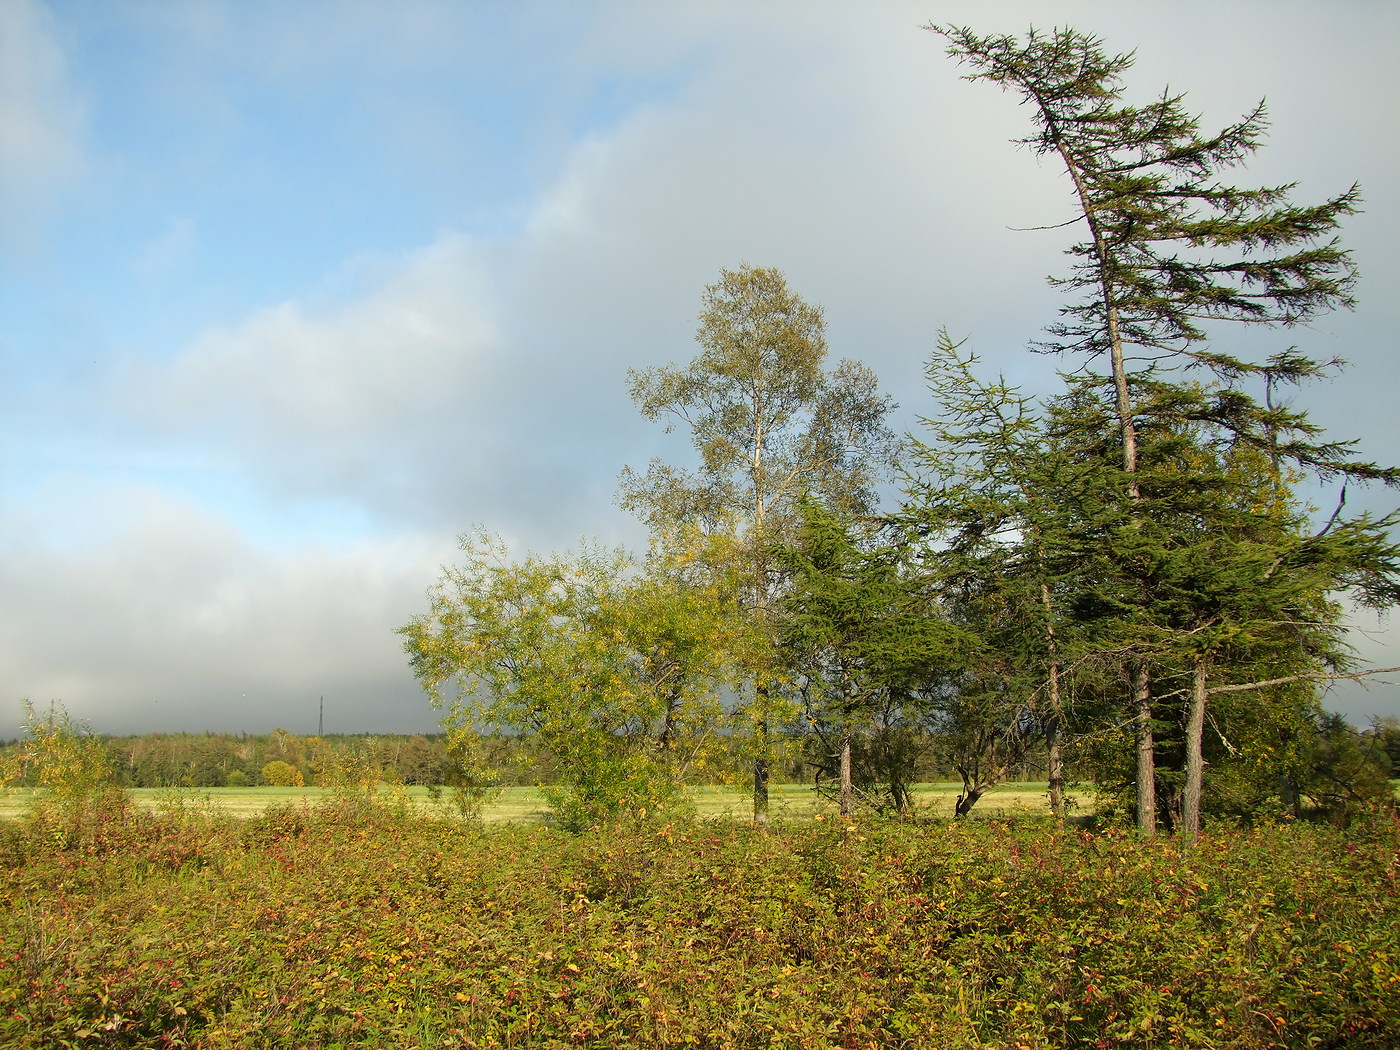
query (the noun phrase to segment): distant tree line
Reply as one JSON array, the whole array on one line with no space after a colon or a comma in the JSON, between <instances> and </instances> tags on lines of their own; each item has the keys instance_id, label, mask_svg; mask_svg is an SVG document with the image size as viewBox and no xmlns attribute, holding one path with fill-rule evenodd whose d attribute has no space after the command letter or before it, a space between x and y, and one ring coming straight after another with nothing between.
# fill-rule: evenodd
<instances>
[{"instance_id":1,"label":"distant tree line","mask_svg":"<svg viewBox=\"0 0 1400 1050\"><path fill-rule=\"evenodd\" d=\"M347 734L299 736L280 729L268 734L196 733L161 733L113 736L95 736L116 786L140 788L208 788L278 786L334 786L353 779L416 786L449 786L473 774L500 786L553 786L567 777L550 750L539 738L499 733L479 736L469 760L454 750L448 734ZM824 767L804 734L788 739L774 771L780 783L813 783ZM739 784L747 774L751 742L739 735L722 739L703 783ZM948 743L922 732L908 746L917 754L914 767L918 780L927 781L956 777ZM1015 772L1029 779L1040 775L1043 765L1032 756ZM16 755L23 747L22 740L0 741L0 758ZM17 778L16 786L33 786L33 776Z\"/></svg>"},{"instance_id":2,"label":"distant tree line","mask_svg":"<svg viewBox=\"0 0 1400 1050\"><path fill-rule=\"evenodd\" d=\"M117 785L144 788L211 788L273 785L263 771L276 762L297 773L301 784L330 786L359 771L382 783L448 787L463 776L463 764L445 734L367 734L298 736L279 729L268 734L168 733L97 737ZM1307 743L1299 804L1334 805L1400 773L1400 720L1386 717L1359 731L1337 716L1324 716L1316 723ZM480 736L479 768L500 786L551 786L568 778L542 741L515 735L493 734ZM819 732L781 733L773 775L778 782L793 784L831 785L830 747ZM957 780L962 744L957 738L913 727L896 746L909 755L909 783ZM746 784L753 741L740 733L724 737L703 783ZM1043 748L1028 750L1008 773L1010 780L1044 780L1048 755ZM1069 782L1089 778L1091 761L1071 764ZM0 760L19 751L21 741L0 741ZM863 770L874 768L875 762L863 758L857 765ZM864 787L878 789L871 780Z\"/></svg>"},{"instance_id":3,"label":"distant tree line","mask_svg":"<svg viewBox=\"0 0 1400 1050\"><path fill-rule=\"evenodd\" d=\"M449 734L370 734L298 736L279 729L268 734L166 733L103 737L68 722L70 739L90 741L94 760L101 760L103 782L122 788L227 788L275 786L414 785L428 787L532 786L554 789L570 783L570 773L543 738L498 733L476 736L469 756L454 748ZM1391 791L1391 779L1400 777L1400 718L1381 718L1359 731L1337 715L1321 714L1292 740L1291 778L1273 785L1282 805L1276 816L1316 814L1338 820ZM855 737L853 788L867 802L889 804L887 766L892 753L905 763L904 784L959 780L969 743L960 733L941 733L925 727L909 726L880 738ZM840 800L831 738L825 731L790 725L768 740L776 782L809 785ZM755 740L742 730L718 736L704 775L691 783L747 786ZM38 786L44 766L18 761L38 733L55 724L53 715L31 719L36 727L26 739L0 742L0 768L21 771L7 781L13 786ZM1014 781L1044 780L1050 757L1043 743L1022 749L1002 779ZM1105 761L1089 747L1073 753L1064 768L1067 787L1090 783ZM1233 802L1238 813L1252 796L1246 787Z\"/></svg>"},{"instance_id":4,"label":"distant tree line","mask_svg":"<svg viewBox=\"0 0 1400 1050\"><path fill-rule=\"evenodd\" d=\"M276 783L330 786L351 776L407 784L441 784L449 775L450 760L441 734L300 736L278 729L263 735L220 733L160 733L99 737L113 777L120 786L150 788L263 786ZM12 753L22 745L17 741L2 745L5 752Z\"/></svg>"}]
</instances>

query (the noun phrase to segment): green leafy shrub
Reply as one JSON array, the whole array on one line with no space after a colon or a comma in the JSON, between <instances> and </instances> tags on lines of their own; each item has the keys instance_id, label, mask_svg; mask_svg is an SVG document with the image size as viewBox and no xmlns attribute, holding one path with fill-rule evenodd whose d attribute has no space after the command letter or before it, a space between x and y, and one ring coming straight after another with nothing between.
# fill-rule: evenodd
<instances>
[{"instance_id":1,"label":"green leafy shrub","mask_svg":"<svg viewBox=\"0 0 1400 1050\"><path fill-rule=\"evenodd\" d=\"M577 768L565 784L546 786L543 792L560 827L575 832L622 823L637 825L688 816L692 806L682 786L660 773L660 765L650 755L633 753L594 758L588 766Z\"/></svg>"},{"instance_id":2,"label":"green leafy shrub","mask_svg":"<svg viewBox=\"0 0 1400 1050\"><path fill-rule=\"evenodd\" d=\"M61 705L52 705L44 715L38 714L29 700L24 700L24 736L0 770L0 783L7 788L21 784L42 789L29 815L32 824L58 849L82 844L102 849L113 827L128 815L131 802L118 783L104 743L84 722L75 722Z\"/></svg>"},{"instance_id":3,"label":"green leafy shrub","mask_svg":"<svg viewBox=\"0 0 1400 1050\"><path fill-rule=\"evenodd\" d=\"M471 728L458 726L452 728L447 735L447 760L445 764L445 778L452 791L452 800L460 816L468 820L479 820L486 805L500 796L500 774L486 762L480 736ZM438 788L434 798L440 797L442 789Z\"/></svg>"}]
</instances>

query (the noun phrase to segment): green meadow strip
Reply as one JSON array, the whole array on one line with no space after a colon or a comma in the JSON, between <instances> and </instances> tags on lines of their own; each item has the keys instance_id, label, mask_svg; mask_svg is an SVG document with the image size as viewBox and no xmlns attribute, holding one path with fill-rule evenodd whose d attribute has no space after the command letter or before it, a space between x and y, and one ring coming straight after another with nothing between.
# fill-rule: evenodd
<instances>
[{"instance_id":1,"label":"green meadow strip","mask_svg":"<svg viewBox=\"0 0 1400 1050\"><path fill-rule=\"evenodd\" d=\"M313 804L335 795L337 789L313 787L200 788L127 788L126 793L136 806L158 812L173 809L206 808L241 818L255 816L273 806L305 802ZM972 815L978 819L1045 815L1048 811L1045 782L1015 782L1004 784L985 795ZM511 786L493 790L480 818L489 823L508 822L547 823L549 804L540 788ZM837 808L833 800L818 796L809 785L775 784L770 787L774 817L790 820L806 820L818 815L835 815ZM736 787L700 785L687 790L697 816L751 820L752 798ZM955 783L914 784L915 815L923 817L950 818L961 786ZM417 787L379 789L385 800L403 799L421 813L456 820L456 810L445 791L435 798L429 788ZM22 817L43 794L42 789L14 788L0 795L0 820ZM1092 813L1092 789L1085 788L1077 795L1077 813Z\"/></svg>"}]
</instances>

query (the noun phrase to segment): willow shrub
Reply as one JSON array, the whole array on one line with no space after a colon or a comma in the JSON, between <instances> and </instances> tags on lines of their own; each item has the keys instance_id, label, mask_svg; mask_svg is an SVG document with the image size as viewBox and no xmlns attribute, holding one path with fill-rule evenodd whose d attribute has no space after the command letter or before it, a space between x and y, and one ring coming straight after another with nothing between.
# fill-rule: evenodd
<instances>
[{"instance_id":1,"label":"willow shrub","mask_svg":"<svg viewBox=\"0 0 1400 1050\"><path fill-rule=\"evenodd\" d=\"M567 834L550 828L450 825L365 799L342 799L322 808L284 807L238 825L206 814L117 817L111 834L72 849L24 822L4 828L0 921L0 1046L372 1047L651 1046L746 1047L1386 1047L1400 1044L1400 828L1380 820L1348 833L1305 825L1208 832L1189 853L1170 842L1036 826L820 822L766 831L709 822Z\"/></svg>"}]
</instances>

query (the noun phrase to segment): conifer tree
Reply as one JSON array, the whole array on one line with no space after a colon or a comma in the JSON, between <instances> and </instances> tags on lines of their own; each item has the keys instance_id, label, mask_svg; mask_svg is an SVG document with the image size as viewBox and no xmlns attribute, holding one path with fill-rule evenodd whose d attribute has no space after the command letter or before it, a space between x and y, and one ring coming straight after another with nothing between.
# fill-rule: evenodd
<instances>
[{"instance_id":1,"label":"conifer tree","mask_svg":"<svg viewBox=\"0 0 1400 1050\"><path fill-rule=\"evenodd\" d=\"M1217 430L1325 478L1340 475L1396 484L1400 472L1355 459L1350 444L1326 441L1304 413L1281 407L1256 392L1329 374L1341 362L1314 360L1290 348L1257 362L1222 350L1208 339L1207 325L1218 320L1290 328L1353 302L1356 267L1336 236L1344 219L1356 211L1361 198L1355 186L1316 205L1294 204L1291 184L1244 189L1222 182L1222 174L1243 164L1259 147L1268 123L1264 103L1215 134L1204 133L1180 95L1166 91L1144 105L1126 102L1124 77L1134 56L1105 52L1099 38L1067 28L1045 33L1032 29L1025 39L1004 35L979 36L966 27L929 26L949 41L949 54L972 68L968 79L989 81L1017 94L1028 109L1036 132L1020 141L1038 155L1058 159L1072 186L1082 238L1068 251L1074 263L1069 275L1051 280L1075 295L1039 349L1084 355L1111 395L1121 476L1119 494L1130 531L1146 523L1142 429L1163 423L1180 431L1182 422ZM1154 695L1148 661L1132 658L1128 666L1137 737L1137 812L1140 829L1156 829ZM1145 610L1154 606L1155 596L1141 591L1132 599ZM1117 534L1130 549L1146 542L1121 530Z\"/></svg>"},{"instance_id":2,"label":"conifer tree","mask_svg":"<svg viewBox=\"0 0 1400 1050\"><path fill-rule=\"evenodd\" d=\"M1155 748L1168 751L1164 773L1172 782L1173 792L1153 804L1191 839L1199 827L1203 780L1203 731L1210 696L1221 692L1261 691L1253 716L1303 727L1316 709L1315 695L1277 687L1345 675L1350 667L1343 616L1335 595L1345 591L1370 604L1386 607L1400 598L1397 549L1388 537L1396 518L1334 517L1317 530L1258 448L1234 442L1231 435L1159 414L1140 433L1144 454L1138 474L1139 500L1131 505L1116 500L1112 407L1096 397L1091 385L1083 384L1051 405L1052 432L1078 433L1079 457L1100 464L1093 485L1064 489L1063 498L1077 508L1071 528L1077 538L1073 616L1086 649L1130 654L1132 666L1149 669L1154 683Z\"/></svg>"},{"instance_id":3,"label":"conifer tree","mask_svg":"<svg viewBox=\"0 0 1400 1050\"><path fill-rule=\"evenodd\" d=\"M976 374L977 357L963 353L944 330L924 369L937 411L921 417L922 437L911 436L904 466L905 499L898 516L906 544L920 550L920 570L941 593L960 624L979 638L980 661L969 661L959 691L962 705L945 726L972 745L957 761L967 781L960 806L968 808L1038 742L1046 746L1050 804L1057 816L1064 815L1063 745L1067 698L1062 669L1067 621L1062 608L1067 576L1077 562L1055 539L1059 500L1073 465L1047 445L1043 419L1033 400L1000 380L987 383ZM983 761L976 741L1017 742L1018 747L1000 747L1005 761Z\"/></svg>"},{"instance_id":4,"label":"conifer tree","mask_svg":"<svg viewBox=\"0 0 1400 1050\"><path fill-rule=\"evenodd\" d=\"M880 790L898 811L909 808L910 755L901 755L895 739L922 720L923 697L930 685L956 675L977 641L940 614L936 600L917 577L903 570L898 547L878 542L879 536L806 495L799 504L800 523L789 542L776 548L772 556L790 580L777 609L777 638L781 652L803 701L803 719L837 764L840 813L851 814L857 787ZM867 760L857 771L855 755L858 741Z\"/></svg>"}]
</instances>

